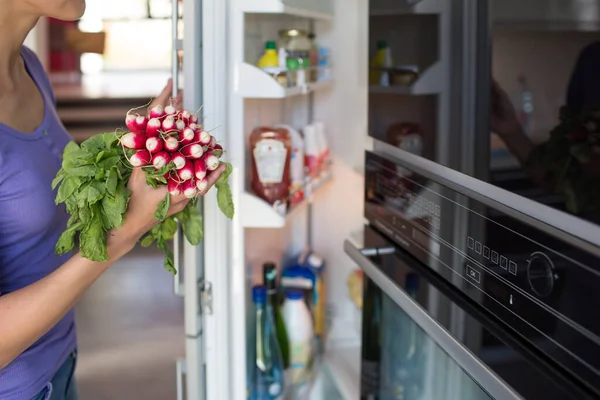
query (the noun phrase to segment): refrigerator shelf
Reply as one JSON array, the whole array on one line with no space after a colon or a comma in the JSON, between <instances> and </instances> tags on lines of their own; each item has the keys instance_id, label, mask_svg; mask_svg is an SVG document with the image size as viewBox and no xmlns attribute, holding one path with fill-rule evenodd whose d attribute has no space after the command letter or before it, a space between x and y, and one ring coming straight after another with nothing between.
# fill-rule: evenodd
<instances>
[{"instance_id":1,"label":"refrigerator shelf","mask_svg":"<svg viewBox=\"0 0 600 400\"><path fill-rule=\"evenodd\" d=\"M412 14L438 14L443 12L445 0L422 0L417 2L413 5L407 5L408 1L400 2L401 1L382 0L374 1L371 7L369 14L371 16L388 16Z\"/></svg>"},{"instance_id":2,"label":"refrigerator shelf","mask_svg":"<svg viewBox=\"0 0 600 400\"><path fill-rule=\"evenodd\" d=\"M416 81L411 86L404 86L396 85L389 86L369 85L369 94L387 94L410 95L425 95L440 94L443 89L443 70L441 62L438 62L424 70Z\"/></svg>"},{"instance_id":3,"label":"refrigerator shelf","mask_svg":"<svg viewBox=\"0 0 600 400\"><path fill-rule=\"evenodd\" d=\"M237 92L242 98L261 99L279 99L308 94L308 93L328 88L332 86L333 81L329 79L316 82L311 82L301 86L287 88L283 86L272 77L259 68L244 62L239 66L239 78L237 84Z\"/></svg>"},{"instance_id":4,"label":"refrigerator shelf","mask_svg":"<svg viewBox=\"0 0 600 400\"><path fill-rule=\"evenodd\" d=\"M240 3L243 12L248 13L284 14L307 18L322 20L331 20L333 12L333 4L331 0L245 0L241 0Z\"/></svg>"},{"instance_id":5,"label":"refrigerator shelf","mask_svg":"<svg viewBox=\"0 0 600 400\"><path fill-rule=\"evenodd\" d=\"M282 228L286 226L288 216L307 205L314 193L324 186L327 183L333 179L333 176L329 171L318 178L307 183L304 189L305 193L304 200L287 208L286 203L276 204L270 204L252 193L247 192L243 192L241 198L240 210L239 214L242 220L242 225L246 228Z\"/></svg>"}]
</instances>

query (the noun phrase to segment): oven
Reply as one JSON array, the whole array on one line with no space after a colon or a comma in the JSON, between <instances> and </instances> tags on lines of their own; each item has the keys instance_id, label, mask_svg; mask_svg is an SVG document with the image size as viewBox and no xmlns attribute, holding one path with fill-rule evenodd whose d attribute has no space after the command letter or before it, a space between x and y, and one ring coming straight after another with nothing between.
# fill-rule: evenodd
<instances>
[{"instance_id":1,"label":"oven","mask_svg":"<svg viewBox=\"0 0 600 400\"><path fill-rule=\"evenodd\" d=\"M391 153L367 151L365 177L365 216L369 222L361 235L345 242L345 251L365 271L362 334L361 399L595 399L600 398L600 321L597 312L600 306L600 250L597 237L590 243L520 211L532 207L540 212L539 204L415 156L394 157ZM567 225L580 222L544 205L543 211ZM597 227L590 225L588 233L594 234Z\"/></svg>"}]
</instances>

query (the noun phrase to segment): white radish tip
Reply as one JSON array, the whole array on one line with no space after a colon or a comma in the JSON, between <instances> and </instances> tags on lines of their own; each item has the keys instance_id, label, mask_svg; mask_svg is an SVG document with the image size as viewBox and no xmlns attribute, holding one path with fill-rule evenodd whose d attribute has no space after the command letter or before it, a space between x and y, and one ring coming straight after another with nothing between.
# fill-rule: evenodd
<instances>
[{"instance_id":1,"label":"white radish tip","mask_svg":"<svg viewBox=\"0 0 600 400\"><path fill-rule=\"evenodd\" d=\"M176 114L176 108L171 105L169 105L165 107L164 110L167 115L172 115Z\"/></svg>"}]
</instances>

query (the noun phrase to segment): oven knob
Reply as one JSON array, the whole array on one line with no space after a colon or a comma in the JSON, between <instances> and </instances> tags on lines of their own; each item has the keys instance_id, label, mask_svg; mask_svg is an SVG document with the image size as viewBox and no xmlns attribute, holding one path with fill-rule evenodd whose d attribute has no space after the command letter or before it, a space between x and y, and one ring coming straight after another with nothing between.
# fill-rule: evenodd
<instances>
[{"instance_id":1,"label":"oven knob","mask_svg":"<svg viewBox=\"0 0 600 400\"><path fill-rule=\"evenodd\" d=\"M527 275L528 282L532 291L539 297L546 297L550 295L554 288L555 281L557 277L553 263L548 256L540 252L536 252L531 255L529 262L528 260Z\"/></svg>"}]
</instances>

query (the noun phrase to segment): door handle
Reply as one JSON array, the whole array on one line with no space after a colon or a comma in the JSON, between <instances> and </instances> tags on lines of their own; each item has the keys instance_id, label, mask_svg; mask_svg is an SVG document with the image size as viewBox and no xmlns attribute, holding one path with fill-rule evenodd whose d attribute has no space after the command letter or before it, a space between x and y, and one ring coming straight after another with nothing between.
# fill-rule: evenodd
<instances>
[{"instance_id":1,"label":"door handle","mask_svg":"<svg viewBox=\"0 0 600 400\"><path fill-rule=\"evenodd\" d=\"M181 42L179 39L178 27L179 17L179 0L171 0L172 4L172 81L173 85L172 96L176 97L179 91L179 71L180 67L179 62L179 51L181 47Z\"/></svg>"},{"instance_id":2,"label":"door handle","mask_svg":"<svg viewBox=\"0 0 600 400\"><path fill-rule=\"evenodd\" d=\"M182 264L181 259L181 252L180 252L182 244L181 242L182 236L182 232L181 227L179 224L173 239L173 259L175 268L177 272L173 277L174 288L173 288L174 294L180 297L183 297L185 293L181 275L182 275L183 269L181 268Z\"/></svg>"},{"instance_id":3,"label":"door handle","mask_svg":"<svg viewBox=\"0 0 600 400\"><path fill-rule=\"evenodd\" d=\"M186 363L185 359L178 359L176 362L176 377L177 391L177 395L176 400L186 400L186 390L185 383L187 370L186 372Z\"/></svg>"}]
</instances>

